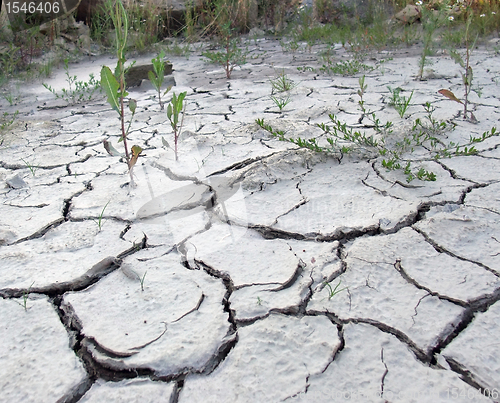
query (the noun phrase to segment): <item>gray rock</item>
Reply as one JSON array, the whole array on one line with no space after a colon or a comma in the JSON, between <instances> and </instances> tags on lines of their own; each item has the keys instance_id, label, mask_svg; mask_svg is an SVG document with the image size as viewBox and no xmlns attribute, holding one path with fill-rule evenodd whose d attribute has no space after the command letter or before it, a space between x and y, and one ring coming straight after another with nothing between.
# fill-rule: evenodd
<instances>
[{"instance_id":1,"label":"gray rock","mask_svg":"<svg viewBox=\"0 0 500 403\"><path fill-rule=\"evenodd\" d=\"M154 72L153 63L147 64L136 64L131 67L126 71L125 78L127 88L140 86L143 79L144 80L149 80L148 76L148 72L150 71ZM165 68L164 75L172 75L172 63L165 63Z\"/></svg>"},{"instance_id":2,"label":"gray rock","mask_svg":"<svg viewBox=\"0 0 500 403\"><path fill-rule=\"evenodd\" d=\"M8 186L14 189L20 189L28 186L27 184L22 177L18 174L15 175L10 177L6 179L6 182Z\"/></svg>"}]
</instances>

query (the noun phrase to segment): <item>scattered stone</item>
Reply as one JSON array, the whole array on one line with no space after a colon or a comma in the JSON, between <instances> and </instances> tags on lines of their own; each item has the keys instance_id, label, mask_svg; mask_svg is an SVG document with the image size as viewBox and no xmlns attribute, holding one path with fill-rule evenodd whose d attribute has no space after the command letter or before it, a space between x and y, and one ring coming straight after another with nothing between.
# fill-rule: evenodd
<instances>
[{"instance_id":1,"label":"scattered stone","mask_svg":"<svg viewBox=\"0 0 500 403\"><path fill-rule=\"evenodd\" d=\"M18 174L15 175L10 177L6 179L6 182L8 186L14 189L20 189L28 186L27 184L22 177Z\"/></svg>"},{"instance_id":2,"label":"scattered stone","mask_svg":"<svg viewBox=\"0 0 500 403\"><path fill-rule=\"evenodd\" d=\"M411 24L415 22L421 18L421 12L418 6L413 5L409 4L405 8L394 15L394 18L402 22L407 24Z\"/></svg>"},{"instance_id":3,"label":"scattered stone","mask_svg":"<svg viewBox=\"0 0 500 403\"><path fill-rule=\"evenodd\" d=\"M149 80L148 76L148 72L150 71L154 72L153 64L149 63L150 64L135 64L126 71L125 76L125 80L127 88L140 86L143 80ZM165 68L164 75L172 75L172 63L165 63Z\"/></svg>"}]
</instances>

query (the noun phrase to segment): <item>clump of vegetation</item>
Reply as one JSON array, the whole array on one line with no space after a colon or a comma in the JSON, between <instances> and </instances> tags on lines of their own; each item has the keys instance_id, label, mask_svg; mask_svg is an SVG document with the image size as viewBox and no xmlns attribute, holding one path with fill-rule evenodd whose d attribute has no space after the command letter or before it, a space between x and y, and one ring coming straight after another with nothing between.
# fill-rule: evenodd
<instances>
[{"instance_id":1,"label":"clump of vegetation","mask_svg":"<svg viewBox=\"0 0 500 403\"><path fill-rule=\"evenodd\" d=\"M89 81L81 81L77 80L77 76L71 76L69 73L69 60L67 57L64 61L64 68L66 77L66 81L68 84L68 88L63 88L60 93L46 83L42 83L42 85L59 99L60 98L71 104L91 100L95 93L101 91L101 87L100 82L96 79L92 73L89 76Z\"/></svg>"},{"instance_id":2,"label":"clump of vegetation","mask_svg":"<svg viewBox=\"0 0 500 403\"><path fill-rule=\"evenodd\" d=\"M372 124L370 129L376 132L370 135L366 130L353 128L340 120L333 113L329 114L330 122L317 124L326 136L326 144L322 144L317 136L307 139L287 137L284 131L276 129L265 123L264 119L257 119L256 123L262 128L281 141L286 141L315 152L329 153L339 159L345 154L356 153L367 158L381 157L381 165L388 170L402 170L406 176L407 183L417 179L427 181L436 181L435 173L428 171L422 166L412 167L411 154L418 148L420 152L429 154L428 159L436 159L458 155L475 155L477 151L474 145L498 134L495 127L478 137L471 137L468 143L462 144L452 142L446 143L439 135L454 128L443 122L439 122L431 116L435 109L429 102L424 105L428 122L417 119L414 124L410 133L400 133L398 138L392 131L393 122L382 123L372 112L367 109L363 100L363 96L367 88L364 77L359 79L360 88L357 93L360 97L359 105L362 113L361 121L366 115Z\"/></svg>"},{"instance_id":3,"label":"clump of vegetation","mask_svg":"<svg viewBox=\"0 0 500 403\"><path fill-rule=\"evenodd\" d=\"M249 53L248 49L244 50L239 47L239 40L236 35L238 32L237 26L238 18L237 8L234 7L230 1L224 0L218 0L215 5L215 10L213 24L215 28L215 34L217 38L217 46L220 50L209 50L202 53L211 63L221 65L224 69L226 74L226 78L230 80L234 68L245 63Z\"/></svg>"}]
</instances>

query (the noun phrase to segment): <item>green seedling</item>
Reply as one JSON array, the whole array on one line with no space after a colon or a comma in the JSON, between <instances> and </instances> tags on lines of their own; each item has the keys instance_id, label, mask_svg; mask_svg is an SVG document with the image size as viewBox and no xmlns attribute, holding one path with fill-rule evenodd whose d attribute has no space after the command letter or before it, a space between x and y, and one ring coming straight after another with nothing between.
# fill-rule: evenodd
<instances>
[{"instance_id":1,"label":"green seedling","mask_svg":"<svg viewBox=\"0 0 500 403\"><path fill-rule=\"evenodd\" d=\"M244 50L238 47L238 43L237 39L226 38L224 43L222 49L218 51L206 51L201 54L208 59L210 63L214 63L223 67L226 74L226 78L230 79L233 71L235 67L240 66L246 63L247 56L249 52L248 49Z\"/></svg>"},{"instance_id":2,"label":"green seedling","mask_svg":"<svg viewBox=\"0 0 500 403\"><path fill-rule=\"evenodd\" d=\"M34 177L36 173L37 169L38 171L39 166L38 166L31 164L22 158L21 159L28 168Z\"/></svg>"},{"instance_id":3,"label":"green seedling","mask_svg":"<svg viewBox=\"0 0 500 403\"><path fill-rule=\"evenodd\" d=\"M342 291L347 289L347 287L346 287L339 289L341 282L341 280L339 280L339 283L334 287L336 288L332 288L331 284L325 281L323 284L327 287L328 287L329 294L328 299L329 297L329 300Z\"/></svg>"},{"instance_id":4,"label":"green seedling","mask_svg":"<svg viewBox=\"0 0 500 403\"><path fill-rule=\"evenodd\" d=\"M178 96L174 93L171 101L167 107L167 116L169 120L174 133L174 146L175 158L178 162L178 140L181 133L184 119L185 104L183 107L183 102L188 92L181 92ZM179 123L179 116L182 112L182 117ZM168 144L165 140L163 144L168 146Z\"/></svg>"},{"instance_id":5,"label":"green seedling","mask_svg":"<svg viewBox=\"0 0 500 403\"><path fill-rule=\"evenodd\" d=\"M29 308L27 306L27 302L29 298L29 295L31 291L32 285L33 287L34 281L29 287L27 291L23 291L22 297L23 299L23 303L20 305L24 307L24 308L26 312Z\"/></svg>"},{"instance_id":6,"label":"green seedling","mask_svg":"<svg viewBox=\"0 0 500 403\"><path fill-rule=\"evenodd\" d=\"M10 92L6 94L4 94L2 95L4 99L8 102L10 106L12 106L18 102L21 98L21 96L19 95L15 96L11 93Z\"/></svg>"},{"instance_id":7,"label":"green seedling","mask_svg":"<svg viewBox=\"0 0 500 403\"><path fill-rule=\"evenodd\" d=\"M270 79L270 82L272 87L272 91L273 93L277 92L277 93L290 91L296 87L297 85L293 80L289 79L283 70L278 76L272 79Z\"/></svg>"},{"instance_id":8,"label":"green seedling","mask_svg":"<svg viewBox=\"0 0 500 403\"><path fill-rule=\"evenodd\" d=\"M422 6L421 9L422 17L421 17L423 32L423 47L421 56L419 62L419 70L416 78L419 80L423 80L424 70L426 65L430 64L428 57L434 53L434 48L433 50L435 32L444 24L445 20L444 13L440 12L435 12L426 6Z\"/></svg>"},{"instance_id":9,"label":"green seedling","mask_svg":"<svg viewBox=\"0 0 500 403\"><path fill-rule=\"evenodd\" d=\"M277 96L271 95L270 97L271 99L279 109L281 111L291 100L289 96Z\"/></svg>"},{"instance_id":10,"label":"green seedling","mask_svg":"<svg viewBox=\"0 0 500 403\"><path fill-rule=\"evenodd\" d=\"M126 91L125 74L125 50L127 43L127 36L129 27L127 14L121 0L116 0L115 5L110 8L110 14L115 28L116 42L116 49L118 59L114 74L108 66L103 66L101 70L101 85L107 96L107 101L113 109L118 113L121 123L121 137L119 141L123 141L125 150L125 158L129 170L131 185L134 185L132 169L143 149L136 145L132 146L130 153L127 144L127 136L136 111L137 103L133 98L129 100L128 107L132 114L128 126L127 130L125 130L125 114L124 110L125 98L129 95ZM107 142L103 142L106 149L111 155L115 155L115 149L110 153L110 147L105 144L111 145Z\"/></svg>"},{"instance_id":11,"label":"green seedling","mask_svg":"<svg viewBox=\"0 0 500 403\"><path fill-rule=\"evenodd\" d=\"M140 277L141 291L144 291L144 283L147 272L148 271L145 271L143 276L142 277L141 279Z\"/></svg>"},{"instance_id":12,"label":"green seedling","mask_svg":"<svg viewBox=\"0 0 500 403\"><path fill-rule=\"evenodd\" d=\"M237 18L238 11L235 7L239 7L239 3L234 6L229 2L223 1L215 1L215 6L212 24L218 39L218 46L219 50L210 50L202 53L203 56L207 58L209 62L220 65L224 68L226 74L226 78L230 80L233 69L237 66L244 64L249 53L248 48L244 50L239 47L239 39L234 36L237 32L238 16Z\"/></svg>"},{"instance_id":13,"label":"green seedling","mask_svg":"<svg viewBox=\"0 0 500 403\"><path fill-rule=\"evenodd\" d=\"M260 297L257 297L257 305L261 306L263 301L262 301Z\"/></svg>"},{"instance_id":14,"label":"green seedling","mask_svg":"<svg viewBox=\"0 0 500 403\"><path fill-rule=\"evenodd\" d=\"M161 99L162 96L161 89L164 79L165 63L163 59L165 56L163 49L156 57L151 60L153 65L154 72L149 70L148 77L154 87L158 93L158 99L161 110L164 110L164 105ZM169 92L172 87L170 85L163 94L163 96Z\"/></svg>"},{"instance_id":15,"label":"green seedling","mask_svg":"<svg viewBox=\"0 0 500 403\"><path fill-rule=\"evenodd\" d=\"M15 120L19 113L18 109L14 114L10 115L8 112L4 112L3 115L0 115L0 131L2 131L13 124Z\"/></svg>"},{"instance_id":16,"label":"green seedling","mask_svg":"<svg viewBox=\"0 0 500 403\"><path fill-rule=\"evenodd\" d=\"M412 91L408 99L407 97L401 95L402 89L400 88L391 89L391 87L387 87L391 94L391 98L389 104L395 108L401 118L403 118L410 104L414 91Z\"/></svg>"},{"instance_id":17,"label":"green seedling","mask_svg":"<svg viewBox=\"0 0 500 403\"><path fill-rule=\"evenodd\" d=\"M103 225L104 224L103 219L104 212L106 208L110 202L109 200L103 208L100 214L97 219L98 220L93 219L93 220L96 224L98 227L98 229L100 232Z\"/></svg>"}]
</instances>

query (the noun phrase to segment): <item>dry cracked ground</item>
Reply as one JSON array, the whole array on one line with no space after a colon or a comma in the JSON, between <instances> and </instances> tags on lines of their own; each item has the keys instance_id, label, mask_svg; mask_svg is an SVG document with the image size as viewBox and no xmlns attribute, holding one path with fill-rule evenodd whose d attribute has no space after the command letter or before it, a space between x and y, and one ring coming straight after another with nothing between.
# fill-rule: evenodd
<instances>
[{"instance_id":1,"label":"dry cracked ground","mask_svg":"<svg viewBox=\"0 0 500 403\"><path fill-rule=\"evenodd\" d=\"M128 138L144 149L133 172L136 187L131 186L125 162L107 154L101 141L108 139L120 150L118 117L101 96L83 104L68 105L37 84L19 86L16 106L1 100L3 111L21 111L16 123L4 133L0 159L1 197L0 220L0 376L1 402L310 402L492 402L500 400L500 138L494 135L474 145L479 153L435 160L422 147L407 155L414 165L436 173L436 181L407 180L403 170L388 171L381 165L382 157L356 154L325 156L277 139L254 123L257 118L295 138L325 138L317 123L328 123L329 112L353 127L374 131L358 108L359 75L346 77L296 67L321 67L317 52L283 53L277 41L263 39L247 43L253 57L227 80L223 71L197 57L172 57L176 93L187 91L187 104L178 162L163 140L174 143L165 111L161 111L149 83L130 90L139 107ZM383 121L394 121L393 137L410 132L415 119L426 120L425 101L435 108L433 117L454 128L439 134L441 143L465 143L500 125L500 56L487 48L473 51L474 84L482 88L481 97L471 93L476 124L462 119L462 106L436 93L441 87L462 95L460 67L444 54L432 57L433 64L424 81L414 80L418 70L418 50L376 54L364 63L376 68L366 74L365 105ZM298 85L290 92L291 102L280 112L271 99L270 79L283 72ZM83 79L116 61L109 57L70 65L70 72ZM402 88L405 96L415 91L404 119L389 105L389 86ZM61 69L47 83L60 90L66 83ZM347 60L351 56L338 48L336 60Z\"/></svg>"}]
</instances>

